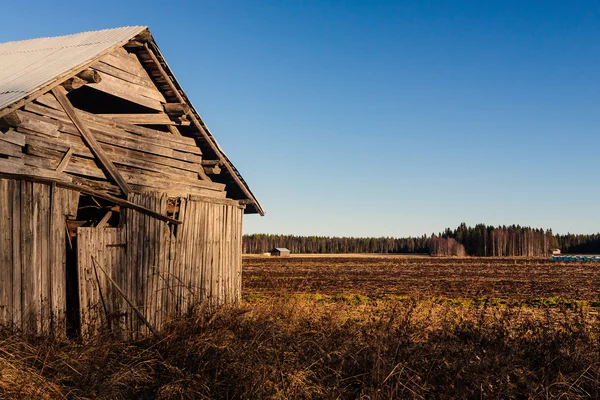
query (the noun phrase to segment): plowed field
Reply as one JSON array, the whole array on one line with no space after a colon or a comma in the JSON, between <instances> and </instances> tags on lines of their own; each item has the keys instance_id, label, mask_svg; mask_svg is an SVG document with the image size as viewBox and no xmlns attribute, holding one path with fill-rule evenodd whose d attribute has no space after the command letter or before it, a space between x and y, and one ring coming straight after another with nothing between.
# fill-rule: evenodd
<instances>
[{"instance_id":1,"label":"plowed field","mask_svg":"<svg viewBox=\"0 0 600 400\"><path fill-rule=\"evenodd\" d=\"M560 263L545 259L505 258L446 258L381 256L377 257L291 257L287 258L255 257L245 257L243 264L243 289L245 294L263 294L268 295L306 293L318 293L327 295L346 294L358 294L374 298L388 296L408 296L420 298L433 297L456 298L503 298L517 300L556 297L581 300L598 300L600 293L600 264L584 263Z\"/></svg>"}]
</instances>

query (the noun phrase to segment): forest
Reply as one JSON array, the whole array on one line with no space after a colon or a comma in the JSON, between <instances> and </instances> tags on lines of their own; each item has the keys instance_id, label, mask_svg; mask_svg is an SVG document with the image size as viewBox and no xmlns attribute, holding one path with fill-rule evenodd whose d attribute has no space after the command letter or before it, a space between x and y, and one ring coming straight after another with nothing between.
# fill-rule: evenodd
<instances>
[{"instance_id":1,"label":"forest","mask_svg":"<svg viewBox=\"0 0 600 400\"><path fill-rule=\"evenodd\" d=\"M455 229L448 228L442 232L435 234L404 238L384 237L340 237L257 234L245 235L243 239L243 252L258 254L266 252L275 247L286 247L293 253L315 253L324 254L347 253L383 253L428 254L439 256L518 256L542 256L549 255L552 249L558 249L567 254L600 254L600 233L592 234L553 234L552 230L515 225L494 227L480 223L472 227L462 223Z\"/></svg>"}]
</instances>

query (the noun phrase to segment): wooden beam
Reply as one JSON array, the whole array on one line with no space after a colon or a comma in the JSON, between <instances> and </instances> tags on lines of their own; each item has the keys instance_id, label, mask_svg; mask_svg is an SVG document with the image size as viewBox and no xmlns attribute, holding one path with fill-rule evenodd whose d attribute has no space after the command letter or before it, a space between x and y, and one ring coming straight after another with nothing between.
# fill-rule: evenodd
<instances>
[{"instance_id":1,"label":"wooden beam","mask_svg":"<svg viewBox=\"0 0 600 400\"><path fill-rule=\"evenodd\" d=\"M0 132L0 140L8 142L22 147L25 146L25 135L21 133L16 132L13 128L9 128L9 130L5 132L4 133Z\"/></svg>"},{"instance_id":2,"label":"wooden beam","mask_svg":"<svg viewBox=\"0 0 600 400\"><path fill-rule=\"evenodd\" d=\"M111 217L113 213L111 212L113 211L108 211L104 216L98 223L96 226L97 230L98 229L104 228L108 221Z\"/></svg>"},{"instance_id":3,"label":"wooden beam","mask_svg":"<svg viewBox=\"0 0 600 400\"><path fill-rule=\"evenodd\" d=\"M218 160L202 160L201 165L206 166L222 165L222 161Z\"/></svg>"},{"instance_id":4,"label":"wooden beam","mask_svg":"<svg viewBox=\"0 0 600 400\"><path fill-rule=\"evenodd\" d=\"M79 73L77 76L78 77L82 79L88 83L100 83L102 79L100 74L96 71L92 69L88 69Z\"/></svg>"},{"instance_id":5,"label":"wooden beam","mask_svg":"<svg viewBox=\"0 0 600 400\"><path fill-rule=\"evenodd\" d=\"M171 134L177 136L181 136L181 134L179 130L178 130L176 126L171 125L167 125L168 128Z\"/></svg>"},{"instance_id":6,"label":"wooden beam","mask_svg":"<svg viewBox=\"0 0 600 400\"><path fill-rule=\"evenodd\" d=\"M63 157L56 169L56 172L63 172L69 162L74 151L72 147L70 147Z\"/></svg>"},{"instance_id":7,"label":"wooden beam","mask_svg":"<svg viewBox=\"0 0 600 400\"><path fill-rule=\"evenodd\" d=\"M62 86L68 91L70 91L78 89L88 84L88 82L87 81L76 76L72 78L64 82L63 82Z\"/></svg>"},{"instance_id":8,"label":"wooden beam","mask_svg":"<svg viewBox=\"0 0 600 400\"><path fill-rule=\"evenodd\" d=\"M210 177L206 174L203 167L200 167L199 171L198 169L198 175L199 179L204 180L210 182L212 181Z\"/></svg>"},{"instance_id":9,"label":"wooden beam","mask_svg":"<svg viewBox=\"0 0 600 400\"><path fill-rule=\"evenodd\" d=\"M182 115L177 118L176 117L176 121L180 124L179 125L183 126L187 126L191 125L191 123L187 117L186 115Z\"/></svg>"},{"instance_id":10,"label":"wooden beam","mask_svg":"<svg viewBox=\"0 0 600 400\"><path fill-rule=\"evenodd\" d=\"M203 168L205 172L205 173L215 175L217 175L221 173L221 169L218 164L214 164L216 165L208 166L204 166Z\"/></svg>"},{"instance_id":11,"label":"wooden beam","mask_svg":"<svg viewBox=\"0 0 600 400\"><path fill-rule=\"evenodd\" d=\"M4 176L8 176L12 179L22 179L22 177L32 176L50 183L55 182L66 183L70 184L71 180L70 177L62 173L46 169L29 166L25 165L21 162L16 162L0 158L0 175Z\"/></svg>"},{"instance_id":12,"label":"wooden beam","mask_svg":"<svg viewBox=\"0 0 600 400\"><path fill-rule=\"evenodd\" d=\"M187 114L190 110L190 106L184 103L165 103L167 104L163 104L164 109L167 114L172 115L179 116Z\"/></svg>"},{"instance_id":13,"label":"wooden beam","mask_svg":"<svg viewBox=\"0 0 600 400\"><path fill-rule=\"evenodd\" d=\"M79 117L72 105L66 96L66 92L64 88L59 85L51 90L66 113L77 128L85 142L89 147L110 176L121 189L126 196L134 192L133 191L114 165L106 155L91 132Z\"/></svg>"},{"instance_id":14,"label":"wooden beam","mask_svg":"<svg viewBox=\"0 0 600 400\"><path fill-rule=\"evenodd\" d=\"M180 225L183 221L172 218L131 202L127 200L110 195L103 192L75 184L70 182L70 177L63 174L58 174L54 171L44 170L16 164L7 160L0 159L0 177L10 179L18 179L47 184L51 184L55 183L57 187L60 187L106 200L125 208L129 208L163 221ZM8 168L3 167L8 164Z\"/></svg>"},{"instance_id":15,"label":"wooden beam","mask_svg":"<svg viewBox=\"0 0 600 400\"><path fill-rule=\"evenodd\" d=\"M161 113L148 113L144 114L95 114L103 118L109 118L118 122L131 124L138 125L175 125L177 122L172 121L167 114Z\"/></svg>"},{"instance_id":16,"label":"wooden beam","mask_svg":"<svg viewBox=\"0 0 600 400\"><path fill-rule=\"evenodd\" d=\"M10 127L16 127L20 125L21 121L19 117L15 112L12 112L2 117L0 122L4 125Z\"/></svg>"}]
</instances>

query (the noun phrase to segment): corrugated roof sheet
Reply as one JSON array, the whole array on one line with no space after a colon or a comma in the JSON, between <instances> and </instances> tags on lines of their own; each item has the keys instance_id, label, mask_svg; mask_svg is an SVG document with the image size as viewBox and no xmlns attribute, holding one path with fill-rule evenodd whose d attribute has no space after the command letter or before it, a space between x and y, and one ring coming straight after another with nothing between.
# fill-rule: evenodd
<instances>
[{"instance_id":1,"label":"corrugated roof sheet","mask_svg":"<svg viewBox=\"0 0 600 400\"><path fill-rule=\"evenodd\" d=\"M59 37L43 38L4 43L0 44L0 109L10 105L32 93L55 78L90 61L103 51L116 45L127 41L144 30L146 26L132 26L126 27L86 32Z\"/></svg>"}]
</instances>

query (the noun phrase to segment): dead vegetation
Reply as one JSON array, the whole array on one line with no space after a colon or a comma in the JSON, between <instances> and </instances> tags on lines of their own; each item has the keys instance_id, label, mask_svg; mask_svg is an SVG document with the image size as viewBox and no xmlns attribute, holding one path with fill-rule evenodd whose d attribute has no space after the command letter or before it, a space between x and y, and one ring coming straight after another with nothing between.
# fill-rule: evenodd
<instances>
[{"instance_id":1,"label":"dead vegetation","mask_svg":"<svg viewBox=\"0 0 600 400\"><path fill-rule=\"evenodd\" d=\"M241 399L251 398L298 399L366 398L371 399L406 398L470 398L483 396L493 398L523 397L527 395L540 398L554 397L579 398L600 396L599 318L592 311L580 308L464 307L412 301L356 305L343 301L286 300L279 298L250 303L176 321L164 330L165 339L121 342L103 336L89 344L56 341L46 338L25 338L4 333L0 348L0 395L4 398L200 399L204 398Z\"/></svg>"}]
</instances>

